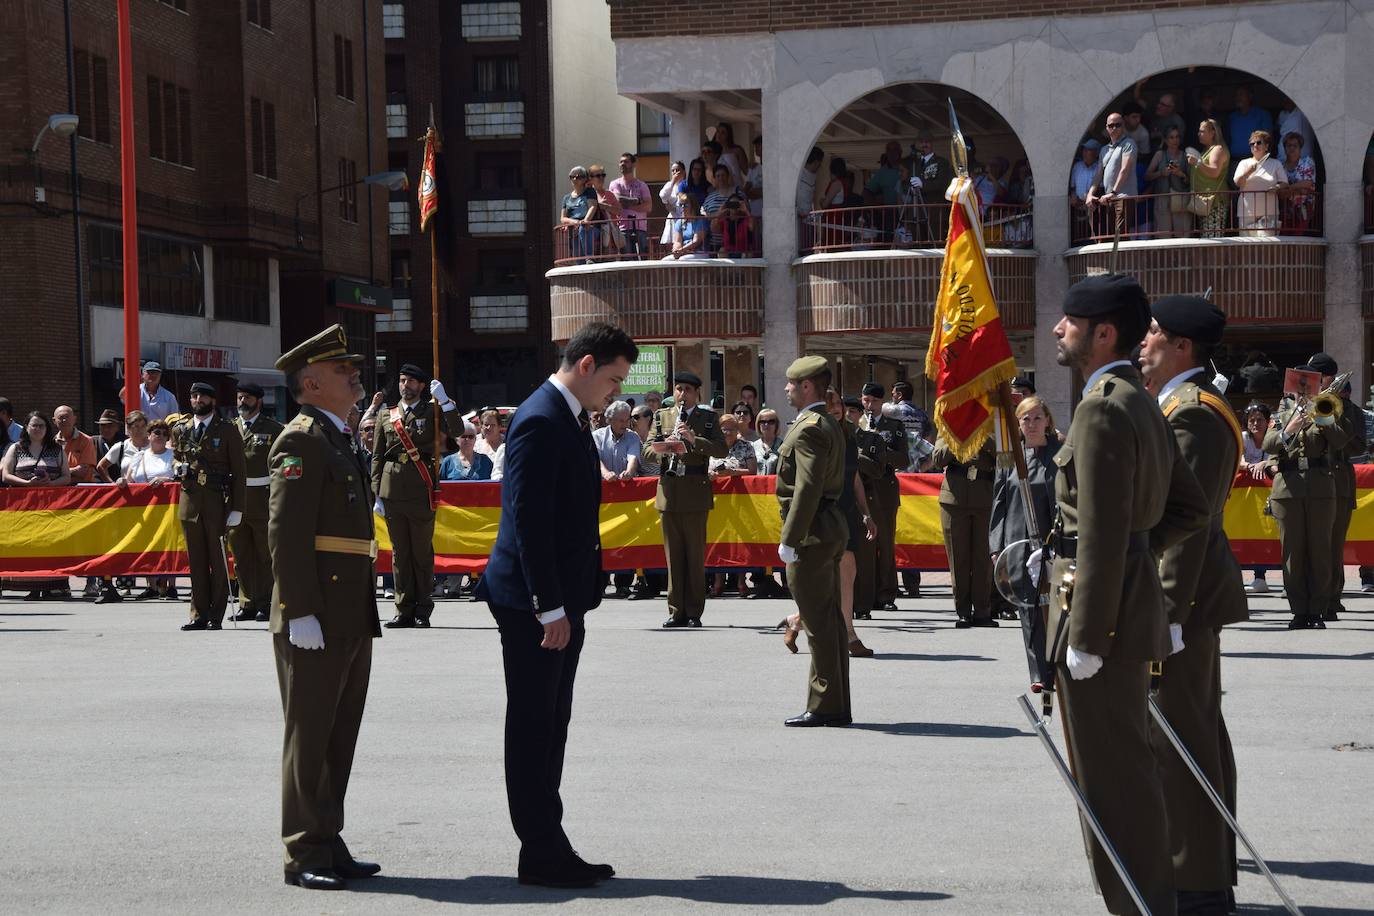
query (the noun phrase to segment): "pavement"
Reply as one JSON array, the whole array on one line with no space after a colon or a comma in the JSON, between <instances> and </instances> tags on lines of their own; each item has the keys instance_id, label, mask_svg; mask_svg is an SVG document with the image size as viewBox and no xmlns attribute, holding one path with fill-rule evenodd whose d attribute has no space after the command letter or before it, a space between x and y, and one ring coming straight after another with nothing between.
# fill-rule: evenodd
<instances>
[{"instance_id":1,"label":"pavement","mask_svg":"<svg viewBox=\"0 0 1374 916\"><path fill-rule=\"evenodd\" d=\"M484 604L440 600L432 630L389 631L376 645L370 695L349 792L346 837L357 857L382 862L383 875L332 895L283 885L278 824L281 714L265 623L182 634L186 603L22 602L10 591L0 596L0 904L5 913L433 913L480 907L506 912L643 913L789 912L979 914L1094 914L1104 912L1093 891L1071 798L1014 701L1027 679L1019 628L954 630L948 587L937 585L858 626L877 658L853 660L854 728L785 730L781 720L804 709L807 655L788 655L772 626L793 607L782 600L711 600L702 630L661 630L662 603L609 600L589 616L563 790L566 829L585 859L612 863L620 876L592 890L560 891L520 887L513 879L517 848L507 815L501 764L504 700L498 636ZM1279 594L1251 597L1252 619L1223 635L1225 708L1240 770L1240 822L1308 916L1374 912L1374 598L1350 592L1345 617L1324 631L1289 632ZM1242 852L1240 913L1283 913L1276 895Z\"/></svg>"}]
</instances>

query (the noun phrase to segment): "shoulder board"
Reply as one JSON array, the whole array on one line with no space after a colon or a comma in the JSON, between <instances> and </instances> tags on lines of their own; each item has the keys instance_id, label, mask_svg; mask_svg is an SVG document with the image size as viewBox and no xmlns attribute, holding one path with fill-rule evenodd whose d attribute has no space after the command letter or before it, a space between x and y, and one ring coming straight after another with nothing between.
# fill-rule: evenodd
<instances>
[{"instance_id":1,"label":"shoulder board","mask_svg":"<svg viewBox=\"0 0 1374 916\"><path fill-rule=\"evenodd\" d=\"M288 423L287 428L291 429L308 430L312 428L315 422L313 418L302 413L297 415Z\"/></svg>"},{"instance_id":2,"label":"shoulder board","mask_svg":"<svg viewBox=\"0 0 1374 916\"><path fill-rule=\"evenodd\" d=\"M1210 392L1195 389L1199 401L1213 410L1230 429L1236 441L1239 454L1244 455L1244 450L1242 432L1240 425L1231 406L1222 398Z\"/></svg>"},{"instance_id":3,"label":"shoulder board","mask_svg":"<svg viewBox=\"0 0 1374 916\"><path fill-rule=\"evenodd\" d=\"M794 421L794 425L798 427L805 425L814 425L821 422L821 415L814 411L806 411Z\"/></svg>"}]
</instances>

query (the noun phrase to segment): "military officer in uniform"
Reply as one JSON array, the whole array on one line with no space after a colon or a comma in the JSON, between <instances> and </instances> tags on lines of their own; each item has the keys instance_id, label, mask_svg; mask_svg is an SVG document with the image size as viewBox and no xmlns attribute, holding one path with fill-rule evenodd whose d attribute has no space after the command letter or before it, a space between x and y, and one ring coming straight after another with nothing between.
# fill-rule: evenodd
<instances>
[{"instance_id":1,"label":"military officer in uniform","mask_svg":"<svg viewBox=\"0 0 1374 916\"><path fill-rule=\"evenodd\" d=\"M849 537L849 526L838 504L844 487L846 443L840 424L827 412L826 393L832 375L825 357L805 355L788 366L786 390L789 403L800 411L780 447L776 488L782 519L779 558L786 564L788 579L812 653L807 710L783 722L788 727L845 726L852 724L849 677L848 635L840 604L839 563Z\"/></svg>"},{"instance_id":2,"label":"military officer in uniform","mask_svg":"<svg viewBox=\"0 0 1374 916\"><path fill-rule=\"evenodd\" d=\"M267 538L269 473L268 456L272 444L283 429L282 424L261 413L263 389L255 383L240 380L236 390L238 415L233 423L242 437L246 468L246 497L242 522L229 531L229 545L234 557L236 578L238 582L240 609L234 620L269 621L272 589L271 559Z\"/></svg>"},{"instance_id":3,"label":"military officer in uniform","mask_svg":"<svg viewBox=\"0 0 1374 916\"><path fill-rule=\"evenodd\" d=\"M192 588L191 620L181 630L220 630L230 594L222 537L242 521L245 504L245 460L242 438L233 425L216 414L215 388L203 381L192 384L190 400L192 413L172 428L174 473L181 486L178 513L186 543Z\"/></svg>"},{"instance_id":4,"label":"military officer in uniform","mask_svg":"<svg viewBox=\"0 0 1374 916\"><path fill-rule=\"evenodd\" d=\"M285 353L276 363L301 410L271 447L268 533L275 583L271 604L270 628L285 722L282 769L282 826L285 883L318 890L341 890L348 880L368 878L380 871L380 865L355 860L340 834L344 824L344 802L369 683L373 638L381 636L374 586L376 549L369 470L344 417L364 393L359 376L362 355L350 353L344 328L337 324Z\"/></svg>"},{"instance_id":5,"label":"military officer in uniform","mask_svg":"<svg viewBox=\"0 0 1374 916\"><path fill-rule=\"evenodd\" d=\"M1279 525L1284 587L1293 616L1288 625L1290 629L1323 628L1339 591L1333 575L1340 561L1335 554L1334 542L1337 519L1338 488L1334 463L1350 440L1349 428L1331 416L1311 416L1304 400L1285 397L1263 442L1263 450L1274 458L1270 466L1274 475L1270 499L1271 511Z\"/></svg>"},{"instance_id":6,"label":"military officer in uniform","mask_svg":"<svg viewBox=\"0 0 1374 916\"><path fill-rule=\"evenodd\" d=\"M990 436L968 462L958 461L944 438L937 438L932 456L932 469L944 469L944 475L938 499L944 540L949 564L958 628L999 626L991 612L992 566L988 532L991 518L996 467L996 450Z\"/></svg>"},{"instance_id":7,"label":"military officer in uniform","mask_svg":"<svg viewBox=\"0 0 1374 916\"><path fill-rule=\"evenodd\" d=\"M707 474L708 458L724 458L728 450L715 413L700 401L701 377L685 370L674 375L674 405L656 412L650 435L643 449L644 460L660 462L660 473L654 506L660 513L667 567L669 617L663 624L664 628L700 627L705 603L705 555L707 520L714 503L712 486Z\"/></svg>"},{"instance_id":8,"label":"military officer in uniform","mask_svg":"<svg viewBox=\"0 0 1374 916\"><path fill-rule=\"evenodd\" d=\"M1243 450L1241 426L1223 395L1212 385L1206 367L1225 329L1226 316L1207 300L1191 296L1166 296L1152 304L1152 324L1142 344L1141 363L1183 457L1201 485L1211 517L1208 527L1167 549L1160 560L1160 576L1172 646L1158 686L1157 703L1221 797L1235 807L1237 771L1222 711L1219 636L1221 626L1249 619L1241 571L1223 529L1223 512ZM1179 913L1227 913L1228 890L1237 882L1237 864L1232 833L1158 726L1151 721L1151 738L1162 779Z\"/></svg>"},{"instance_id":9,"label":"military officer in uniform","mask_svg":"<svg viewBox=\"0 0 1374 916\"><path fill-rule=\"evenodd\" d=\"M895 554L896 523L900 502L896 473L909 465L909 457L905 428L901 420L882 414L884 389L878 383L868 382L862 388L863 417L860 426L861 430L877 434L885 444L882 454L883 470L869 490L876 513L874 518L878 528L875 575L876 583L874 610L897 611L896 601L898 582Z\"/></svg>"},{"instance_id":10,"label":"military officer in uniform","mask_svg":"<svg viewBox=\"0 0 1374 916\"><path fill-rule=\"evenodd\" d=\"M1344 588L1344 547L1356 500L1355 475L1351 457L1364 454L1367 450L1363 411L1348 397L1348 387L1340 393L1343 413L1337 423L1348 436L1348 442L1332 451L1331 458L1336 495L1335 506L1335 519L1332 531L1333 586L1329 603L1323 615L1323 621L1336 621L1344 607L1340 599ZM1322 374L1322 388L1330 386L1339 370L1336 360L1325 353L1318 353L1309 360L1306 368Z\"/></svg>"},{"instance_id":11,"label":"military officer in uniform","mask_svg":"<svg viewBox=\"0 0 1374 916\"><path fill-rule=\"evenodd\" d=\"M1054 536L1047 657L1056 667L1065 737L1079 785L1151 912L1159 916L1176 914L1173 874L1161 783L1148 731L1149 662L1167 657L1171 643L1155 555L1206 526L1211 510L1193 473L1183 461L1170 428L1128 357L1149 326L1148 298L1133 278L1109 274L1090 277L1069 288L1055 332L1058 364L1078 370L1087 382L1065 441L1055 457L1059 517ZM1090 857L1098 887L1111 914L1134 914L1135 907L1101 847L1089 836Z\"/></svg>"},{"instance_id":12,"label":"military officer in uniform","mask_svg":"<svg viewBox=\"0 0 1374 916\"><path fill-rule=\"evenodd\" d=\"M395 584L395 616L384 625L389 628L429 627L433 606L433 540L436 510L434 482L435 426L434 401L440 403L446 429L455 437L461 434L463 422L438 379L432 380L415 364L404 364L399 371L400 404L388 410L384 407L378 411L371 480L377 501L377 511L384 516L392 546L392 561Z\"/></svg>"},{"instance_id":13,"label":"military officer in uniform","mask_svg":"<svg viewBox=\"0 0 1374 916\"><path fill-rule=\"evenodd\" d=\"M854 435L858 451L858 469L867 497L869 512L880 512L876 490L887 469L885 458L888 446L880 433L864 429L865 413L861 399L845 397L846 418L855 426ZM862 539L849 545L853 549L856 568L853 592L853 619L871 619L871 611L876 605L878 540L875 536L874 540ZM874 516L875 528L878 522Z\"/></svg>"}]
</instances>

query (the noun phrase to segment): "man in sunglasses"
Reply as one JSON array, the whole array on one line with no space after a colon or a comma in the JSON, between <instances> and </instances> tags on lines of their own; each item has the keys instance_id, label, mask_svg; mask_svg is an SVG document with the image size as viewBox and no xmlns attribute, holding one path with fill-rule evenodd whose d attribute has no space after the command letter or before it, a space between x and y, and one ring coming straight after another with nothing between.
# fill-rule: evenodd
<instances>
[{"instance_id":1,"label":"man in sunglasses","mask_svg":"<svg viewBox=\"0 0 1374 916\"><path fill-rule=\"evenodd\" d=\"M1108 142L1101 150L1097 169L1085 202L1090 211L1098 205L1119 204L1115 209L1116 231L1125 231L1125 213L1131 204L1120 199L1137 196L1136 163L1138 159L1138 151L1134 142L1126 133L1124 116L1118 112L1111 112L1106 119Z\"/></svg>"}]
</instances>

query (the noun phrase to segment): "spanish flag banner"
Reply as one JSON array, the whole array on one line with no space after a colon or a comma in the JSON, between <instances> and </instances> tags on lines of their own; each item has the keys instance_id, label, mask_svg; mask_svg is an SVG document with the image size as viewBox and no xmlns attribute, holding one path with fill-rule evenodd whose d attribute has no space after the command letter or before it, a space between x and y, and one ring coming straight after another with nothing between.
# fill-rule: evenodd
<instances>
[{"instance_id":1,"label":"spanish flag banner","mask_svg":"<svg viewBox=\"0 0 1374 916\"><path fill-rule=\"evenodd\" d=\"M432 123L425 134L422 170L418 187L418 204L420 233L424 234L430 221L437 212L439 203L436 173L436 157L440 144L437 131Z\"/></svg>"},{"instance_id":2,"label":"spanish flag banner","mask_svg":"<svg viewBox=\"0 0 1374 916\"><path fill-rule=\"evenodd\" d=\"M939 291L934 311L931 339L926 358L926 375L937 384L933 418L938 431L960 461L970 460L993 431L995 411L991 399L998 385L1015 377L1016 369L1011 347L1002 326L993 293L975 193L970 179L958 176L945 192L952 206Z\"/></svg>"}]
</instances>

